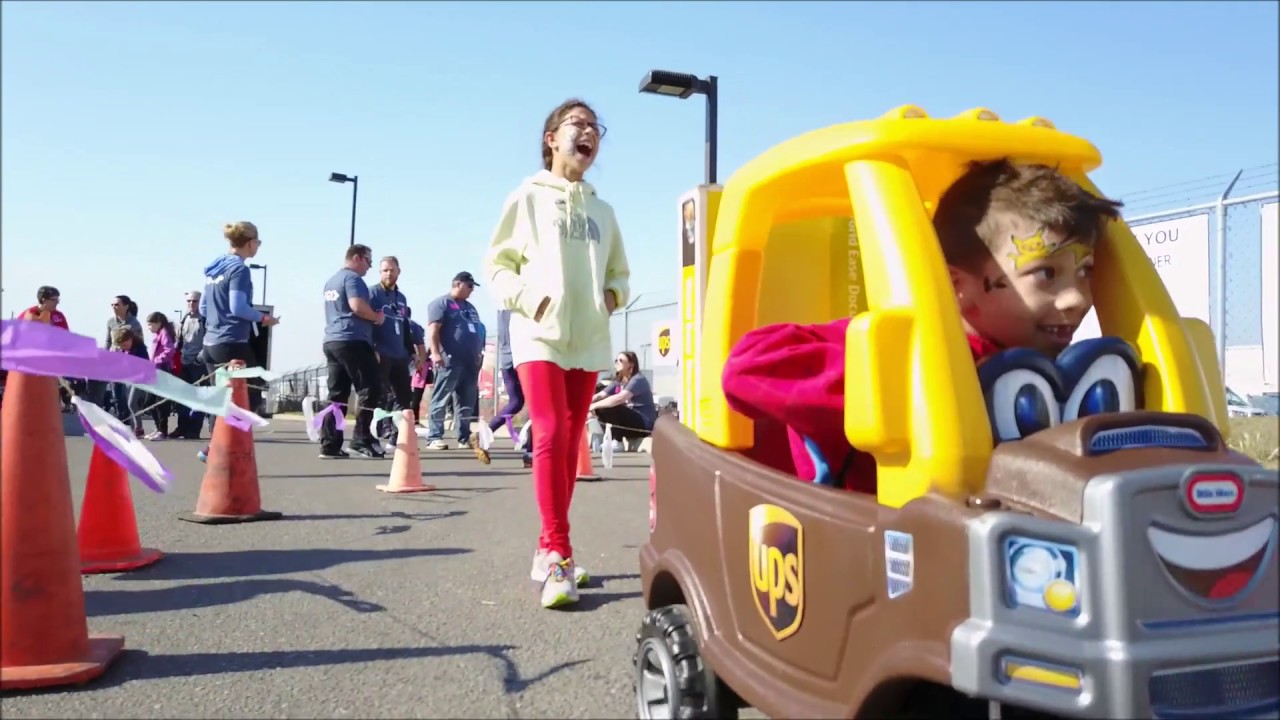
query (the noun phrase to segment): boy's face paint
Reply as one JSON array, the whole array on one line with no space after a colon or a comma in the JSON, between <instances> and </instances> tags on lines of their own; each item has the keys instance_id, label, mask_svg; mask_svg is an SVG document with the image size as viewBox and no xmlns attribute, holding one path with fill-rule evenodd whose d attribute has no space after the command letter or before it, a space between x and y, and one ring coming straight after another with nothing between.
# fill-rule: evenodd
<instances>
[{"instance_id":1,"label":"boy's face paint","mask_svg":"<svg viewBox=\"0 0 1280 720\"><path fill-rule=\"evenodd\" d=\"M954 269L956 287L963 295L962 308L968 329L1004 347L1029 347L1053 356L1069 345L1073 334L1092 306L1091 276L1094 250L1087 244L1048 229L1017 226L1006 243L992 249L991 257L975 272Z\"/></svg>"},{"instance_id":2,"label":"boy's face paint","mask_svg":"<svg viewBox=\"0 0 1280 720\"><path fill-rule=\"evenodd\" d=\"M1035 234L1022 238L1011 236L1009 241L1013 251L1006 254L1016 270L1020 270L1026 266L1043 261L1061 253L1069 253L1078 267L1092 258L1093 250L1074 238L1059 238L1056 242L1052 237L1045 239L1046 231L1042 229Z\"/></svg>"}]
</instances>

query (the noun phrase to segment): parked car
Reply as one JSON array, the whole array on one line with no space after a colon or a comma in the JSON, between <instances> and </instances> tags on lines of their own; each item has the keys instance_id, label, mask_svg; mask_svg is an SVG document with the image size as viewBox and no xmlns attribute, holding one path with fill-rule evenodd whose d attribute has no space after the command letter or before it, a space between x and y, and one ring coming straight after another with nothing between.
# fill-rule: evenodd
<instances>
[{"instance_id":1,"label":"parked car","mask_svg":"<svg viewBox=\"0 0 1280 720\"><path fill-rule=\"evenodd\" d=\"M1274 392L1270 392L1257 395L1249 396L1249 403L1254 407L1262 410L1264 415L1269 416L1280 416L1280 393Z\"/></svg>"},{"instance_id":2,"label":"parked car","mask_svg":"<svg viewBox=\"0 0 1280 720\"><path fill-rule=\"evenodd\" d=\"M1228 414L1232 416L1243 417L1247 417L1262 416L1267 414L1264 410L1256 406L1233 391L1229 387L1225 389L1227 401Z\"/></svg>"}]
</instances>

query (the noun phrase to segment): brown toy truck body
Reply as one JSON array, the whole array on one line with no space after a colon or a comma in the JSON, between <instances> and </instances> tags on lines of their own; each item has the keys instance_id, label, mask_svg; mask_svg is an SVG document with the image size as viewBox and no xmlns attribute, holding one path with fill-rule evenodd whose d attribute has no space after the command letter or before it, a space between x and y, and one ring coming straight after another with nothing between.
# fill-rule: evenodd
<instances>
[{"instance_id":1,"label":"brown toy truck body","mask_svg":"<svg viewBox=\"0 0 1280 720\"><path fill-rule=\"evenodd\" d=\"M745 704L776 718L1011 717L1026 715L1105 718L1280 717L1280 574L1276 552L1280 478L1225 446L1226 404L1210 327L1182 316L1125 223L1109 223L1095 249L1094 302L1105 337L1078 342L1054 359L1016 348L973 363L931 217L940 196L970 161L1001 157L1051 164L1093 192L1087 173L1102 161L1095 148L1036 117L1009 124L981 107L942 121L906 105L877 120L824 128L779 145L737 171L721 192L704 185L694 227L715 239L683 255L680 348L684 389L680 419L661 418L652 433L651 536L639 559L648 612L638 634L634 668L640 718L732 717ZM745 332L772 323L824 323L849 316L846 330L844 436L876 463L875 493L835 489L817 456L813 483L749 460L758 427L728 407L721 383L727 356ZM1024 424L1019 409L1026 392L1040 399L1044 422Z\"/></svg>"},{"instance_id":2,"label":"brown toy truck body","mask_svg":"<svg viewBox=\"0 0 1280 720\"><path fill-rule=\"evenodd\" d=\"M703 662L746 703L775 718L888 717L938 697L938 689L1065 717L1178 717L1215 711L1198 704L1196 684L1218 687L1224 674L1241 684L1230 705L1255 705L1264 713L1277 685L1275 511L1278 501L1276 476L1224 447L1213 425L1196 416L1134 413L1090 417L996 449L985 495L966 504L931 495L896 509L881 506L873 496L812 485L711 447L674 421L661 421L654 437L654 528L639 560L648 608L687 605ZM1062 617L1038 609L1010 607L1003 596L1006 560L1001 541L1015 535L1068 543L1079 549L1082 596L1078 615ZM1242 600L1216 610L1208 596L1215 582L1232 570L1190 572L1160 558L1148 537L1149 528L1210 540L1249 531L1262 541L1238 568L1252 588ZM1101 431L1157 425L1189 429L1207 438L1206 449L1142 449L1090 455L1090 440ZM1183 501L1190 478L1225 474L1241 479L1248 511L1199 516ZM1037 664L1078 678L1077 689L1037 671Z\"/></svg>"}]
</instances>

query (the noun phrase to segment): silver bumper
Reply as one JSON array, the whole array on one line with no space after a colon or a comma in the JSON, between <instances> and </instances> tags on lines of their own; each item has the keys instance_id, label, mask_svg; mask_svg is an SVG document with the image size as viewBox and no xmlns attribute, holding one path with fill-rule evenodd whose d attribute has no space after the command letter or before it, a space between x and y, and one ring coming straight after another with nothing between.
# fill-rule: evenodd
<instances>
[{"instance_id":1,"label":"silver bumper","mask_svg":"<svg viewBox=\"0 0 1280 720\"><path fill-rule=\"evenodd\" d=\"M969 695L1014 706L1051 712L1061 716L1088 718L1164 718L1172 720L1195 717L1280 717L1280 661L1277 657L1276 626L1243 628L1206 636L1144 640L1138 643L1084 640L1033 628L994 625L971 619L957 628L952 634L952 682L956 689ZM1010 664L1045 668L1080 677L1078 689L1008 677Z\"/></svg>"}]
</instances>

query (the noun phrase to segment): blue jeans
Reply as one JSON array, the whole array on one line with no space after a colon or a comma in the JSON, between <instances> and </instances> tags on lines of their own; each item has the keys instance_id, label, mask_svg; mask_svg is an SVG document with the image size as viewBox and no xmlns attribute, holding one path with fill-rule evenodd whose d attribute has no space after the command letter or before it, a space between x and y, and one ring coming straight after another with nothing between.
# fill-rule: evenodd
<instances>
[{"instance_id":1,"label":"blue jeans","mask_svg":"<svg viewBox=\"0 0 1280 720\"><path fill-rule=\"evenodd\" d=\"M108 387L113 399L113 409L115 417L127 425L134 426L130 418L132 413L129 402L130 396L130 387L124 383L111 383Z\"/></svg>"},{"instance_id":2,"label":"blue jeans","mask_svg":"<svg viewBox=\"0 0 1280 720\"><path fill-rule=\"evenodd\" d=\"M449 398L454 397L454 417L460 443L469 440L471 422L478 406L478 385L479 367L447 366L443 368L437 368L429 409L428 442L443 439L445 415Z\"/></svg>"}]
</instances>

